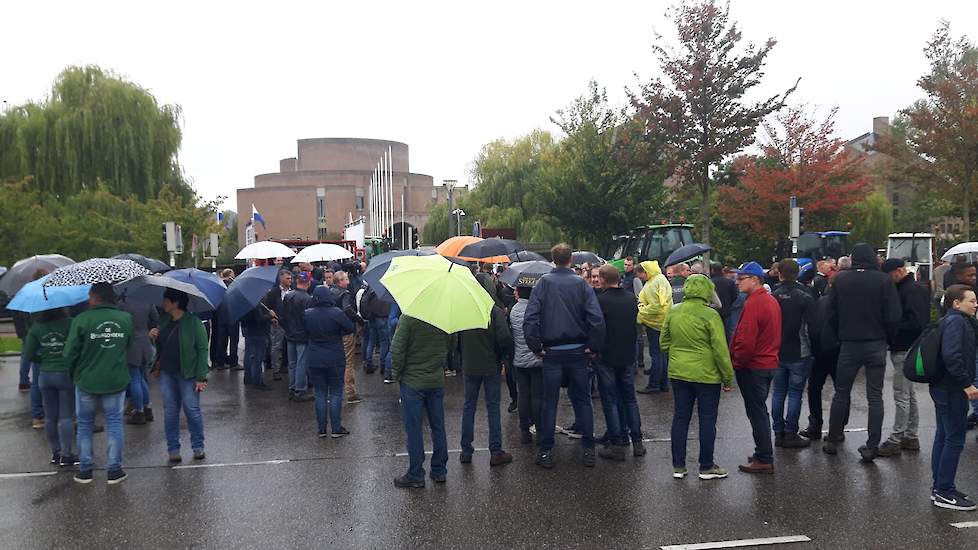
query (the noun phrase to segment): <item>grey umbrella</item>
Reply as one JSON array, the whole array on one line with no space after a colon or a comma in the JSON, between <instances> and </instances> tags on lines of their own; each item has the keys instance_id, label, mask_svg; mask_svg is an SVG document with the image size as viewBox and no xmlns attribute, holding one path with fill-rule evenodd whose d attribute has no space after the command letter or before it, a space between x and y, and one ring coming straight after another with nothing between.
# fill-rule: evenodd
<instances>
[{"instance_id":1,"label":"grey umbrella","mask_svg":"<svg viewBox=\"0 0 978 550\"><path fill-rule=\"evenodd\" d=\"M35 274L39 271L52 272L61 267L76 263L71 258L58 254L46 254L34 256L20 260L14 264L0 280L0 291L4 292L8 297L12 297L25 285L33 280Z\"/></svg>"},{"instance_id":2,"label":"grey umbrella","mask_svg":"<svg viewBox=\"0 0 978 550\"><path fill-rule=\"evenodd\" d=\"M142 275L114 286L120 301L127 301L138 302L158 307L162 303L163 295L167 289L174 289L186 293L189 297L187 311L194 313L201 313L215 310L214 306L200 289L191 284L182 282L172 278L152 275Z\"/></svg>"}]
</instances>

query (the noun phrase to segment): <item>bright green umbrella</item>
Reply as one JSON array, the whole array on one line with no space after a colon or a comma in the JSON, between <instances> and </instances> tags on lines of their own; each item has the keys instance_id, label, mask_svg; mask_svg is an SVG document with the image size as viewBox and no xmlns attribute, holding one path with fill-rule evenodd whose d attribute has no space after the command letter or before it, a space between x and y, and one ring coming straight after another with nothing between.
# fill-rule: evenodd
<instances>
[{"instance_id":1,"label":"bright green umbrella","mask_svg":"<svg viewBox=\"0 0 978 550\"><path fill-rule=\"evenodd\" d=\"M400 307L402 313L426 322L448 333L488 327L494 301L475 278L467 267L455 264L439 255L426 256L403 256L394 258L380 282L385 286Z\"/></svg>"}]
</instances>

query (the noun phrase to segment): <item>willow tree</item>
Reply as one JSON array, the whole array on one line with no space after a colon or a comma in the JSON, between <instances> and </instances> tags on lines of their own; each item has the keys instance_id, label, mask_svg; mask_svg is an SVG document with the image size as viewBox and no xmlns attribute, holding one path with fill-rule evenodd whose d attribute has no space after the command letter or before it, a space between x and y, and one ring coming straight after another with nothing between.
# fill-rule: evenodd
<instances>
[{"instance_id":1,"label":"willow tree","mask_svg":"<svg viewBox=\"0 0 978 550\"><path fill-rule=\"evenodd\" d=\"M60 195L72 194L102 185L120 197L133 195L142 200L157 196L163 186L186 191L177 157L182 135L179 124L180 108L175 105L161 105L146 89L95 66L67 68L56 78L49 98L17 107L0 117L0 179L29 179L38 191Z\"/></svg>"}]
</instances>

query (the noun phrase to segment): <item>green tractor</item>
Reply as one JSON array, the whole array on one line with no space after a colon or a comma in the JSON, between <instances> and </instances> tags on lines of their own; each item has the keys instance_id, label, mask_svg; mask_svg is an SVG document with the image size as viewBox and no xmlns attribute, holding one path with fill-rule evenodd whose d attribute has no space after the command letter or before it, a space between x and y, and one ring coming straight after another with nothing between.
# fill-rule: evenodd
<instances>
[{"instance_id":1,"label":"green tractor","mask_svg":"<svg viewBox=\"0 0 978 550\"><path fill-rule=\"evenodd\" d=\"M620 260L628 256L634 257L637 262L648 260L657 260L662 266L670 254L682 246L694 243L692 232L694 226L690 224L662 224L636 227L626 234L614 236L610 241L604 251L604 257L610 261L615 260Z\"/></svg>"}]
</instances>

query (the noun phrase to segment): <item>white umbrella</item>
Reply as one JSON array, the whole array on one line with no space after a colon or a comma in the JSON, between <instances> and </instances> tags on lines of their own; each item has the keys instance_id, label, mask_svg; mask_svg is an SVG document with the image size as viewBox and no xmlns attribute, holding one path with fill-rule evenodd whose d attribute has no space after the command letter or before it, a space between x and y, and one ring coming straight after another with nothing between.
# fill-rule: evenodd
<instances>
[{"instance_id":1,"label":"white umbrella","mask_svg":"<svg viewBox=\"0 0 978 550\"><path fill-rule=\"evenodd\" d=\"M249 245L243 248L235 257L235 259L258 259L289 258L295 256L295 252L288 247L280 243L272 241L261 241Z\"/></svg>"},{"instance_id":2,"label":"white umbrella","mask_svg":"<svg viewBox=\"0 0 978 550\"><path fill-rule=\"evenodd\" d=\"M955 245L944 254L941 259L947 261L952 261L955 255L962 254L974 253L978 252L978 242L966 242Z\"/></svg>"},{"instance_id":3,"label":"white umbrella","mask_svg":"<svg viewBox=\"0 0 978 550\"><path fill-rule=\"evenodd\" d=\"M353 257L353 253L341 246L335 244L323 243L319 243L305 248L297 255L292 259L292 263L309 263L344 260Z\"/></svg>"}]
</instances>

